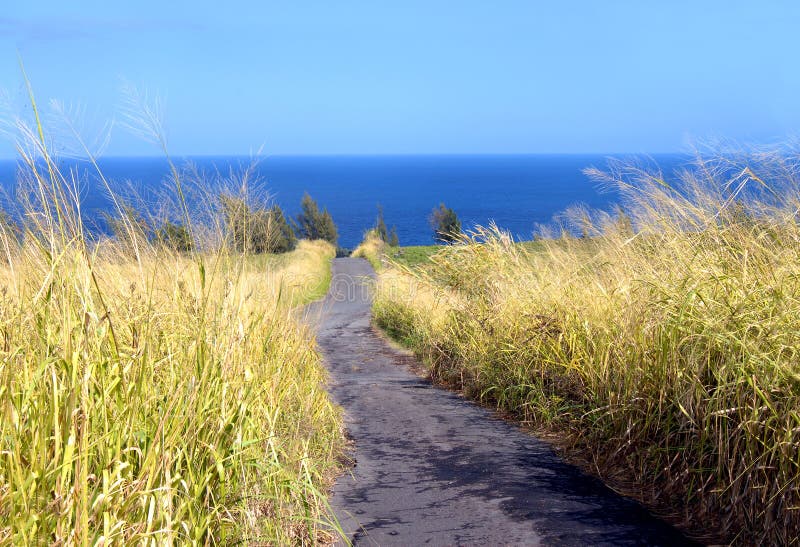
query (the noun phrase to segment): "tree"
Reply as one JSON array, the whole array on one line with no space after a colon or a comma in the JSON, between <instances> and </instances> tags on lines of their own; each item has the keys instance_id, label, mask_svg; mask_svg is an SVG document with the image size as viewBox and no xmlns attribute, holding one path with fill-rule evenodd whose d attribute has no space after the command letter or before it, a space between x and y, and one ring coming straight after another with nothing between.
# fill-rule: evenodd
<instances>
[{"instance_id":1,"label":"tree","mask_svg":"<svg viewBox=\"0 0 800 547\"><path fill-rule=\"evenodd\" d=\"M399 245L399 238L396 229L397 228L393 226L390 231L388 240L387 242L389 246L394 247L398 247Z\"/></svg>"},{"instance_id":2,"label":"tree","mask_svg":"<svg viewBox=\"0 0 800 547\"><path fill-rule=\"evenodd\" d=\"M434 232L434 239L447 243L451 243L457 240L461 232L461 223L453 209L446 207L444 203L440 203L439 207L432 210L429 220Z\"/></svg>"},{"instance_id":3,"label":"tree","mask_svg":"<svg viewBox=\"0 0 800 547\"><path fill-rule=\"evenodd\" d=\"M244 198L224 194L221 199L222 210L225 222L226 236L231 247L238 252L257 253L277 253L290 251L296 247L296 239L292 230L288 224L281 208L276 204L268 210L263 208L254 208L249 205Z\"/></svg>"},{"instance_id":4,"label":"tree","mask_svg":"<svg viewBox=\"0 0 800 547\"><path fill-rule=\"evenodd\" d=\"M296 247L297 241L295 234L287 220L282 209L276 204L269 210L270 220L270 224L272 236L272 252L279 253L291 251Z\"/></svg>"},{"instance_id":5,"label":"tree","mask_svg":"<svg viewBox=\"0 0 800 547\"><path fill-rule=\"evenodd\" d=\"M308 193L305 193L301 201L301 211L297 216L295 226L295 232L298 238L304 238L310 240L325 240L330 242L335 245L338 238L337 229L331 216L326 209L320 211L318 205Z\"/></svg>"},{"instance_id":6,"label":"tree","mask_svg":"<svg viewBox=\"0 0 800 547\"><path fill-rule=\"evenodd\" d=\"M156 235L157 240L163 245L170 249L180 252L192 252L194 245L191 236L187 228L182 224L178 223L174 223L168 220L162 226L158 231Z\"/></svg>"},{"instance_id":7,"label":"tree","mask_svg":"<svg viewBox=\"0 0 800 547\"><path fill-rule=\"evenodd\" d=\"M384 219L383 208L380 204L377 205L378 213L374 230L375 234L384 242L391 246L399 246L399 239L396 231L396 227L392 226L391 230L388 230Z\"/></svg>"},{"instance_id":8,"label":"tree","mask_svg":"<svg viewBox=\"0 0 800 547\"><path fill-rule=\"evenodd\" d=\"M378 213L376 221L375 230L376 234L382 241L386 242L388 239L388 234L387 227L385 223L382 206L379 203L377 206Z\"/></svg>"},{"instance_id":9,"label":"tree","mask_svg":"<svg viewBox=\"0 0 800 547\"><path fill-rule=\"evenodd\" d=\"M325 240L335 245L338 239L338 233L337 228L331 216L326 209L324 209L320 218L317 232L320 239Z\"/></svg>"}]
</instances>

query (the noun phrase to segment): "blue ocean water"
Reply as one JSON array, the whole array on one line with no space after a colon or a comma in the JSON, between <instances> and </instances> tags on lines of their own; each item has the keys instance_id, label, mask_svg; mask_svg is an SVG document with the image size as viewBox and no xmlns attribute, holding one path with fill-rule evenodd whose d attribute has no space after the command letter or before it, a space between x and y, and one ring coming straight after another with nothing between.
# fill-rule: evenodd
<instances>
[{"instance_id":1,"label":"blue ocean water","mask_svg":"<svg viewBox=\"0 0 800 547\"><path fill-rule=\"evenodd\" d=\"M603 192L581 172L588 166L605 167L609 156L593 155L411 155L407 156L281 156L263 158L255 169L262 188L292 216L298 212L300 199L306 190L331 213L339 229L341 246L351 248L359 243L365 230L375 223L377 203L383 206L386 224L395 225L402 245L423 245L434 242L428 219L431 210L442 202L455 210L466 228L495 222L521 240L530 239L537 224L546 223L570 205L581 203L593 208L610 208L619 198L612 192ZM131 184L143 195L156 188L172 188L163 182L170 172L163 158L104 158L100 163L105 176L116 185ZM88 219L100 221L102 210L109 207L108 197L87 163L73 162L69 165L87 176L82 186L83 208ZM250 159L235 157L202 157L188 159L200 172L226 174L249 165ZM0 162L0 185L9 190L15 185L15 162ZM649 163L657 162L662 168L675 166L683 156L665 155L648 158Z\"/></svg>"}]
</instances>

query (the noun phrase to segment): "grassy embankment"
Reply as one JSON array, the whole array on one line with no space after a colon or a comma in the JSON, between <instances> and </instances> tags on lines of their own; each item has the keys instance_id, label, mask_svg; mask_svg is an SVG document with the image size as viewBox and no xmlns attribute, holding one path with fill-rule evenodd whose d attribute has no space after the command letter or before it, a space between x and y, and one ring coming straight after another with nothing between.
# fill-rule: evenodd
<instances>
[{"instance_id":1,"label":"grassy embankment","mask_svg":"<svg viewBox=\"0 0 800 547\"><path fill-rule=\"evenodd\" d=\"M323 390L325 374L307 331L293 319L292 307L324 293L334 249L328 243L302 241L296 251L279 257L253 257L231 253L211 236L220 226L190 223L191 211L183 211L198 250L182 254L142 238L134 225L127 224L128 242L92 240L80 218L74 174L60 172L35 124L20 150L27 177L22 232L5 225L0 235L0 541L24 544L194 543L207 544L260 541L276 544L309 543L327 539L324 488L335 471L343 440L340 415Z\"/></svg>"},{"instance_id":2,"label":"grassy embankment","mask_svg":"<svg viewBox=\"0 0 800 547\"><path fill-rule=\"evenodd\" d=\"M416 246L394 247L387 245L377 234L374 230L369 230L365 235L364 239L353 251L351 256L367 259L376 271L380 271L384 268L384 264L400 265L410 267L418 266L427 263L430 256L436 253L441 247L436 245L424 246Z\"/></svg>"},{"instance_id":3,"label":"grassy embankment","mask_svg":"<svg viewBox=\"0 0 800 547\"><path fill-rule=\"evenodd\" d=\"M560 433L567 443L588 457L601 475L625 484L647 502L681 511L691 527L741 543L796 543L800 530L800 308L800 190L794 177L799 163L778 155L742 158L727 157L681 174L682 193L670 189L662 178L627 169L612 176L629 203L633 222L578 212L572 216L589 235L588 239L562 237L519 246L501 232L488 230L461 244L441 248L419 267L388 266L381 273L374 310L376 323L417 352L429 366L433 378L461 389L469 396L515 414L526 422Z\"/></svg>"},{"instance_id":4,"label":"grassy embankment","mask_svg":"<svg viewBox=\"0 0 800 547\"><path fill-rule=\"evenodd\" d=\"M352 252L350 256L358 258L363 258L369 261L377 273L382 270L386 252L391 249L377 234L376 230L372 229L366 232L364 239Z\"/></svg>"}]
</instances>

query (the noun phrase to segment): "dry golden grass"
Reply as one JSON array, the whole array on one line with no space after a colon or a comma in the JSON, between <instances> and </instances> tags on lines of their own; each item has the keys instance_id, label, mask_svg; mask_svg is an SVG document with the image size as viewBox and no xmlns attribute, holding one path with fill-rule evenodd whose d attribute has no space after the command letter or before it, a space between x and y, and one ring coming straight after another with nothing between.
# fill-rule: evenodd
<instances>
[{"instance_id":1,"label":"dry golden grass","mask_svg":"<svg viewBox=\"0 0 800 547\"><path fill-rule=\"evenodd\" d=\"M301 242L297 250L280 257L257 257L230 253L219 231L222 222L196 223L184 197L178 169L172 169L182 217L196 251L184 254L148 240L126 216L121 241L96 241L83 224L76 176L62 172L52 156L31 94L35 124L19 123L26 192L18 194L20 229L0 228L0 543L37 544L230 544L238 541L277 544L308 544L331 539L324 495L320 492L335 471L343 439L340 414L324 392L325 373L307 330L295 321L292 307L324 293L335 249L325 242Z\"/></svg>"},{"instance_id":2,"label":"dry golden grass","mask_svg":"<svg viewBox=\"0 0 800 547\"><path fill-rule=\"evenodd\" d=\"M352 257L363 258L367 259L376 271L380 271L383 266L382 261L385 250L387 246L374 229L372 229L367 232L363 241L355 248L351 254Z\"/></svg>"},{"instance_id":3,"label":"dry golden grass","mask_svg":"<svg viewBox=\"0 0 800 547\"><path fill-rule=\"evenodd\" d=\"M52 257L35 244L24 244L0 271L0 392L4 401L0 469L0 528L4 535L26 543L159 541L221 543L240 538L264 538L275 541L313 540L325 503L318 489L334 467L341 438L339 415L323 390L324 374L307 333L292 320L289 302L278 297L292 290L302 295L317 289L334 251L329 244L305 242L276 269L257 270L247 267L247 259L187 256L149 249L138 262L107 248L88 259L79 243L69 244ZM317 273L297 281L294 270Z\"/></svg>"},{"instance_id":4,"label":"dry golden grass","mask_svg":"<svg viewBox=\"0 0 800 547\"><path fill-rule=\"evenodd\" d=\"M694 526L740 543L796 543L800 530L800 374L797 359L800 348L800 196L796 156L782 154L726 156L682 173L671 187L660 176L620 168L605 180L618 184L629 204L630 219L574 211L571 218L590 235L585 240L568 237L541 241L534 249L515 244L499 230L487 230L458 245L442 249L423 270L390 269L381 275L374 311L377 322L417 351L430 364L432 377L462 388L469 395L517 414L525 420L563 431L605 471L621 467L641 485L645 496L684 512Z\"/></svg>"}]
</instances>

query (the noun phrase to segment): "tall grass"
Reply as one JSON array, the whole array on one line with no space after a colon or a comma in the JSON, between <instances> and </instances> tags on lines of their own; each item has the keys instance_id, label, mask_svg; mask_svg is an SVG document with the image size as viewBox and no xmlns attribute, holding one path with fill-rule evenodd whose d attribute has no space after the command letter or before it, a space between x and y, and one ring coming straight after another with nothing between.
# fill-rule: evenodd
<instances>
[{"instance_id":1,"label":"tall grass","mask_svg":"<svg viewBox=\"0 0 800 547\"><path fill-rule=\"evenodd\" d=\"M324 496L320 491L336 468L342 433L339 412L323 391L324 373L308 332L293 319L292 307L320 293L327 282L333 246L320 242L301 242L297 250L278 259L233 254L214 236L220 224L197 225L184 197L178 170L173 169L181 217L190 228L196 252L180 253L145 238L124 214L126 241L96 240L83 225L76 174L63 171L53 157L33 100L34 125L19 124L21 164L28 185L19 215L23 220L21 232L5 226L0 236L0 543L41 544L177 543L226 544L236 541L305 544L330 539Z\"/></svg>"},{"instance_id":2,"label":"tall grass","mask_svg":"<svg viewBox=\"0 0 800 547\"><path fill-rule=\"evenodd\" d=\"M432 377L462 388L468 395L518 414L522 419L559 431L606 476L633 480L643 499L683 512L687 525L739 543L796 543L800 530L800 311L800 191L797 154L751 152L701 160L670 179L620 163L590 174L618 187L627 205L627 216L603 215L575 209L568 216L588 237L544 239L534 247L518 245L498 229L483 230L458 245L442 249L423 270L392 268L382 273L374 309L376 321L427 359Z\"/></svg>"},{"instance_id":3,"label":"tall grass","mask_svg":"<svg viewBox=\"0 0 800 547\"><path fill-rule=\"evenodd\" d=\"M387 245L381 238L376 229L370 229L365 233L364 240L352 251L351 256L357 258L364 258L369 261L375 271L379 271L383 268L382 261Z\"/></svg>"}]
</instances>

